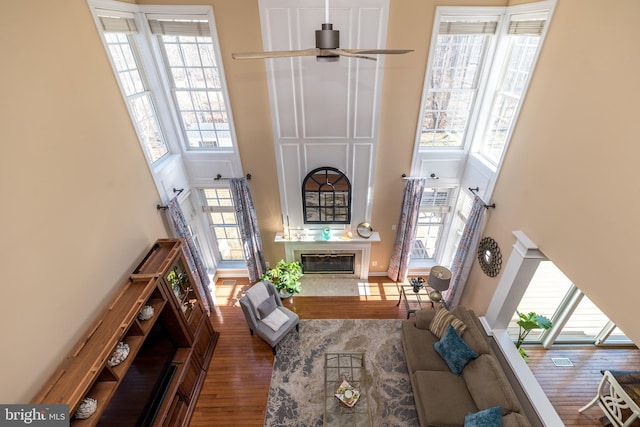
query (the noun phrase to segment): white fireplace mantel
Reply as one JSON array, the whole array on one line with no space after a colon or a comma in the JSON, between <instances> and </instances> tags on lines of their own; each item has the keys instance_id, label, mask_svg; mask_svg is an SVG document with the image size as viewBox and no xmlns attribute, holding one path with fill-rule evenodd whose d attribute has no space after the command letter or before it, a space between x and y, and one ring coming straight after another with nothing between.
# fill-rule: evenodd
<instances>
[{"instance_id":1,"label":"white fireplace mantel","mask_svg":"<svg viewBox=\"0 0 640 427\"><path fill-rule=\"evenodd\" d=\"M368 278L371 247L371 243L376 242L380 242L380 237L378 232L373 232L369 239L356 236L349 238L344 237L344 234L336 235L332 235L328 240L323 238L319 232L289 239L284 238L283 233L279 231L275 237L275 242L285 244L286 260L290 262L296 260L296 253L303 251L319 251L323 252L330 251L360 251L361 259L359 275L360 280Z\"/></svg>"}]
</instances>

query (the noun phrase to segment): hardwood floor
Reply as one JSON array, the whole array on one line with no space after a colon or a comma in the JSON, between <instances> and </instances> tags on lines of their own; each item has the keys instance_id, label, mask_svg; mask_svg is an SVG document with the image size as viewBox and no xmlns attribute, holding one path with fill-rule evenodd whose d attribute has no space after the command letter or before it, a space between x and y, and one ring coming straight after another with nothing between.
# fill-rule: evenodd
<instances>
[{"instance_id":1,"label":"hardwood floor","mask_svg":"<svg viewBox=\"0 0 640 427\"><path fill-rule=\"evenodd\" d=\"M580 414L578 409L591 401L602 378L601 371L609 369L627 370L640 369L640 351L636 349L622 348L610 348L604 349L591 346L555 346L548 350L541 348L526 348L529 355L527 363L563 421L568 426L601 426L599 419L603 416L603 412L597 405ZM558 367L553 363L552 358L567 358L573 363L574 367ZM640 427L640 421L631 425Z\"/></svg>"},{"instance_id":2,"label":"hardwood floor","mask_svg":"<svg viewBox=\"0 0 640 427\"><path fill-rule=\"evenodd\" d=\"M221 333L190 424L193 427L213 427L222 426L253 427L263 426L273 360L271 348L259 338L250 334L241 310L237 302L249 285L246 278L218 280L215 293L216 309L211 318L214 328ZM601 426L599 419L603 414L598 407L592 408L584 414L578 414L577 409L591 400L595 393L600 380L600 369L637 369L640 365L640 351L624 349L597 349L586 347L560 347L548 350L527 347L530 356L528 363L566 425L577 426ZM296 296L284 302L286 306L297 313L301 319L366 318L405 319L407 315L404 305L396 306L398 295L396 284L383 277L369 277L371 295L364 297L304 297ZM567 357L576 365L571 368L555 366L550 357Z\"/></svg>"}]
</instances>

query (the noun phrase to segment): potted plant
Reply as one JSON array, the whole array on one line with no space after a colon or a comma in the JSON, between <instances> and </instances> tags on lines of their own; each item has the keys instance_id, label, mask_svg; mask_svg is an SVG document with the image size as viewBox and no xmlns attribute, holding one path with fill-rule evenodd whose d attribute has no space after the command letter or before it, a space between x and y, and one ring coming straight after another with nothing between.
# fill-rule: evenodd
<instances>
[{"instance_id":1,"label":"potted plant","mask_svg":"<svg viewBox=\"0 0 640 427\"><path fill-rule=\"evenodd\" d=\"M301 283L299 279L303 276L302 269L302 265L297 261L287 262L283 259L280 259L274 268L269 269L261 278L263 280L267 280L273 283L282 297L286 298L301 291Z\"/></svg>"},{"instance_id":2,"label":"potted plant","mask_svg":"<svg viewBox=\"0 0 640 427\"><path fill-rule=\"evenodd\" d=\"M546 330L551 328L552 322L546 317L533 312L526 314L516 311L520 319L517 323L519 327L519 334L515 345L521 355L525 359L529 357L521 346L523 344L524 340L533 329L542 329Z\"/></svg>"},{"instance_id":3,"label":"potted plant","mask_svg":"<svg viewBox=\"0 0 640 427\"><path fill-rule=\"evenodd\" d=\"M417 277L408 279L410 283L413 288L413 293L418 293L424 286L425 281L424 280L421 276Z\"/></svg>"}]
</instances>

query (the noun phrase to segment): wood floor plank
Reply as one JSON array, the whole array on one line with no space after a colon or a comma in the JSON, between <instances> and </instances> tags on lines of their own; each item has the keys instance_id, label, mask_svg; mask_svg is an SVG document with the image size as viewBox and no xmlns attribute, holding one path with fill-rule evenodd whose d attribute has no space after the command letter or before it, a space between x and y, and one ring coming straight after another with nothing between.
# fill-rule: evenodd
<instances>
[{"instance_id":1,"label":"wood floor plank","mask_svg":"<svg viewBox=\"0 0 640 427\"><path fill-rule=\"evenodd\" d=\"M249 286L247 278L225 278L226 284L219 280L215 290L216 308L211 317L212 323L220 336L190 423L191 427L258 427L263 426L274 357L270 347L257 336L251 336L238 303L239 299ZM565 424L569 426L602 426L600 419L602 412L597 406L580 415L577 410L593 398L601 377L600 369L640 369L640 350L624 348L602 349L591 346L571 347L558 346L549 350L527 347L528 364ZM397 306L398 294L395 283L385 278L369 277L369 296L363 297L295 297L284 301L285 306L294 311L303 319L405 319L407 314L403 304ZM551 360L552 357L567 357L574 363L574 367L556 367Z\"/></svg>"}]
</instances>

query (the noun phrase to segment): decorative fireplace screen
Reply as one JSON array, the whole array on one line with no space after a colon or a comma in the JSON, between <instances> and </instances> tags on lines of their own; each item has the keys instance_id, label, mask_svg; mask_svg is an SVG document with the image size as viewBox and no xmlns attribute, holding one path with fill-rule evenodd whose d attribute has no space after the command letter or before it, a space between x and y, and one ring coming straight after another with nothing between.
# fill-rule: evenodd
<instances>
[{"instance_id":1,"label":"decorative fireplace screen","mask_svg":"<svg viewBox=\"0 0 640 427\"><path fill-rule=\"evenodd\" d=\"M339 254L301 254L301 262L303 266L303 273L332 273L353 274L355 271L355 253L341 253Z\"/></svg>"}]
</instances>

